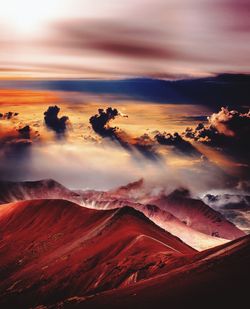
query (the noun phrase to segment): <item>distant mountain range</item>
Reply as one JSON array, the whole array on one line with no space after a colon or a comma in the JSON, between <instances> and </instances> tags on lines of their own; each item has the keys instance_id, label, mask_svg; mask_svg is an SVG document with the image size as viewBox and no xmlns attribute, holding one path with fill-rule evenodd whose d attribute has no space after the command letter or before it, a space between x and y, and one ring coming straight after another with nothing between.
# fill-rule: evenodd
<instances>
[{"instance_id":1,"label":"distant mountain range","mask_svg":"<svg viewBox=\"0 0 250 309\"><path fill-rule=\"evenodd\" d=\"M140 78L116 80L33 80L29 81L25 80L16 82L0 81L0 87L5 87L36 89L43 89L60 91L85 92L95 94L110 94L118 97L118 98L162 103L189 104L204 104L216 108L223 106L234 107L249 106L250 98L249 87L250 89L250 75L238 74L221 74L216 76L210 77L175 80L152 79L148 78Z\"/></svg>"}]
</instances>

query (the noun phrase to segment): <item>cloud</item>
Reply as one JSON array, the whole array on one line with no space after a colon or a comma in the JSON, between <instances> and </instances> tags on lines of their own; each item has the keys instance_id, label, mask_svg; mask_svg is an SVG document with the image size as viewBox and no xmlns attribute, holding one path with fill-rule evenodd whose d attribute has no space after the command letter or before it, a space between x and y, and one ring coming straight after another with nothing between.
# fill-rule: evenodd
<instances>
[{"instance_id":1,"label":"cloud","mask_svg":"<svg viewBox=\"0 0 250 309\"><path fill-rule=\"evenodd\" d=\"M3 145L12 142L16 140L27 140L31 139L31 133L34 134L35 137L36 133L36 132L33 133L29 125L19 128L16 128L10 125L6 126L1 125L0 128L0 144Z\"/></svg>"},{"instance_id":2,"label":"cloud","mask_svg":"<svg viewBox=\"0 0 250 309\"><path fill-rule=\"evenodd\" d=\"M236 110L230 110L227 108L222 107L220 111L211 115L208 119L208 124L205 125L201 122L195 129L187 128L183 135L188 138L193 139L198 142L206 144L213 147L216 147L229 154L235 156L239 159L248 164L249 164L250 152L250 145L249 141L250 131L250 112L242 113Z\"/></svg>"},{"instance_id":3,"label":"cloud","mask_svg":"<svg viewBox=\"0 0 250 309\"><path fill-rule=\"evenodd\" d=\"M43 66L47 73L43 75L57 74L50 64L63 66L65 75L69 62L75 68L68 76L72 73L86 77L84 66L88 66L94 70L100 69L106 72L106 78L110 68L123 76L134 75L149 76L152 71L159 77L165 74L172 74L176 76L182 74L192 75L209 74L213 72L249 72L249 5L247 0L220 0L216 1L204 0L168 1L164 0L146 1L136 1L128 0L118 4L115 0L105 1L94 1L86 5L85 1L65 0L72 5L61 5L65 7L41 27L45 31L36 31L34 35L20 35L20 29L10 22L6 26L1 25L0 58L3 75L5 70L14 75L21 71L39 75ZM0 12L1 20L6 18L4 8ZM83 66L79 73L79 63ZM30 31L35 31L35 27L31 27ZM33 63L34 70L29 66ZM101 76L96 72L95 77ZM59 74L63 75L63 68Z\"/></svg>"},{"instance_id":4,"label":"cloud","mask_svg":"<svg viewBox=\"0 0 250 309\"><path fill-rule=\"evenodd\" d=\"M195 121L207 121L207 116L199 115L201 116L186 116L185 115L184 120Z\"/></svg>"},{"instance_id":5,"label":"cloud","mask_svg":"<svg viewBox=\"0 0 250 309\"><path fill-rule=\"evenodd\" d=\"M229 194L219 194L215 195L211 194L206 194L203 199L207 202L207 203L215 208L233 209L244 210L250 210L250 197L249 195Z\"/></svg>"},{"instance_id":6,"label":"cloud","mask_svg":"<svg viewBox=\"0 0 250 309\"><path fill-rule=\"evenodd\" d=\"M5 113L3 114L4 113L0 113L0 119L5 120L3 119L9 120L17 116L19 114L15 112L10 112L10 111Z\"/></svg>"},{"instance_id":7,"label":"cloud","mask_svg":"<svg viewBox=\"0 0 250 309\"><path fill-rule=\"evenodd\" d=\"M239 190L241 192L247 193L246 192L250 195L250 181L249 179L247 180L242 180L238 182L236 187L238 191Z\"/></svg>"},{"instance_id":8,"label":"cloud","mask_svg":"<svg viewBox=\"0 0 250 309\"><path fill-rule=\"evenodd\" d=\"M196 146L200 151L205 153L219 168L225 168L225 172L232 175L227 181L228 187L230 182L233 187L238 183L237 190L249 191L250 154L250 145L249 141L250 127L250 117L249 112L242 112L235 110L230 110L227 108L221 108L221 110L217 113L212 114L208 119L208 123L206 124L200 123L195 129L187 128L183 135L187 138L194 140Z\"/></svg>"},{"instance_id":9,"label":"cloud","mask_svg":"<svg viewBox=\"0 0 250 309\"><path fill-rule=\"evenodd\" d=\"M11 156L11 157L15 156L22 157L23 154L27 152L28 149L32 144L31 134L36 134L32 132L29 126L25 126L20 128L16 128L9 124L7 125L0 125L0 156L2 160L7 157Z\"/></svg>"},{"instance_id":10,"label":"cloud","mask_svg":"<svg viewBox=\"0 0 250 309\"><path fill-rule=\"evenodd\" d=\"M201 156L200 152L188 141L184 140L179 133L175 132L173 135L165 132L163 133L158 132L155 136L155 139L159 144L167 146L172 146L176 152L187 155L190 155Z\"/></svg>"},{"instance_id":11,"label":"cloud","mask_svg":"<svg viewBox=\"0 0 250 309\"><path fill-rule=\"evenodd\" d=\"M239 111L233 110L230 111L228 108L224 108L222 107L220 111L217 113L212 114L209 118L209 123L211 126L213 128L221 134L231 137L236 137L241 138L242 136L247 138L248 136L249 138L250 130L250 110L246 113L240 113Z\"/></svg>"},{"instance_id":12,"label":"cloud","mask_svg":"<svg viewBox=\"0 0 250 309\"><path fill-rule=\"evenodd\" d=\"M103 109L98 109L98 114L95 115L90 118L89 121L92 126L93 130L102 137L106 137L115 138L117 139L117 128L115 127L110 127L109 123L119 115L120 115L118 110L114 108L108 107L105 112Z\"/></svg>"},{"instance_id":13,"label":"cloud","mask_svg":"<svg viewBox=\"0 0 250 309\"><path fill-rule=\"evenodd\" d=\"M228 220L232 222L241 229L249 233L250 231L250 196L248 195L236 193L228 194L207 194L203 197L203 201L208 205L218 211L222 213Z\"/></svg>"},{"instance_id":14,"label":"cloud","mask_svg":"<svg viewBox=\"0 0 250 309\"><path fill-rule=\"evenodd\" d=\"M137 149L142 155L148 159L153 160L160 160L161 158L159 154L157 153L154 140L146 133L144 133L144 134L131 140L131 145Z\"/></svg>"},{"instance_id":15,"label":"cloud","mask_svg":"<svg viewBox=\"0 0 250 309\"><path fill-rule=\"evenodd\" d=\"M115 56L133 59L168 59L175 58L176 51L162 43L157 42L157 39L162 35L160 30L155 31L151 28L134 24L128 24L118 20L108 21L100 19L96 20L78 19L73 20L65 20L51 25L55 35L50 43L52 47L58 47L70 50L87 52L88 50L96 52Z\"/></svg>"},{"instance_id":16,"label":"cloud","mask_svg":"<svg viewBox=\"0 0 250 309\"><path fill-rule=\"evenodd\" d=\"M18 138L16 139L12 139L8 141L5 145L5 154L8 155L13 155L13 154L17 156L21 156L23 151L26 151L28 147L32 145L32 141L29 139L22 138Z\"/></svg>"},{"instance_id":17,"label":"cloud","mask_svg":"<svg viewBox=\"0 0 250 309\"><path fill-rule=\"evenodd\" d=\"M228 18L224 20L222 20L222 25L224 30L231 33L239 33L244 34L244 33L248 34L250 30L250 22L249 17L250 5L248 0L220 0L215 4L217 9L218 13L223 15L228 16Z\"/></svg>"},{"instance_id":18,"label":"cloud","mask_svg":"<svg viewBox=\"0 0 250 309\"><path fill-rule=\"evenodd\" d=\"M67 116L62 116L60 119L58 116L60 109L59 107L55 105L56 106L50 106L44 114L44 120L47 127L52 130L58 134L64 134L67 128L67 126L69 119Z\"/></svg>"},{"instance_id":19,"label":"cloud","mask_svg":"<svg viewBox=\"0 0 250 309\"><path fill-rule=\"evenodd\" d=\"M31 129L29 125L27 125L22 128L18 129L19 134L25 139L30 139L31 137Z\"/></svg>"},{"instance_id":20,"label":"cloud","mask_svg":"<svg viewBox=\"0 0 250 309\"><path fill-rule=\"evenodd\" d=\"M27 171L29 171L32 165L31 161L31 157L32 153L35 143L40 141L39 136L40 138L39 132L30 127L30 125L22 125L24 124L9 121L0 122L0 168L1 172L0 179L5 180L12 178L13 179L19 179L25 176Z\"/></svg>"},{"instance_id":21,"label":"cloud","mask_svg":"<svg viewBox=\"0 0 250 309\"><path fill-rule=\"evenodd\" d=\"M154 142L148 134L144 134L138 137L132 137L124 131L118 128L119 127L114 127L110 126L110 122L119 116L128 117L127 115L124 115L115 108L109 107L105 110L103 109L99 109L97 114L91 117L89 120L93 130L100 136L103 138L108 138L114 141L119 143L119 145L134 156L136 156L136 150L145 157L151 160L155 160L159 159L159 156L154 149Z\"/></svg>"}]
</instances>

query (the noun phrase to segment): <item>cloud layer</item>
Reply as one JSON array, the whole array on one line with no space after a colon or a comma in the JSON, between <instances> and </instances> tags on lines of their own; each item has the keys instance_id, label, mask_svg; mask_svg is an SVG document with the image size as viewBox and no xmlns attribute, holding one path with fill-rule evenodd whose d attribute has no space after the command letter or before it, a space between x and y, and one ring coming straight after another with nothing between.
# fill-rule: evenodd
<instances>
[{"instance_id":1,"label":"cloud layer","mask_svg":"<svg viewBox=\"0 0 250 309\"><path fill-rule=\"evenodd\" d=\"M114 100L105 104L100 98L96 103L79 100L83 98L80 92L78 101L70 102L71 92L61 100L38 103L29 103L24 107L23 102L12 106L14 99L9 97L11 104L3 104L2 114L8 113L9 109L20 113L16 117L0 119L0 137L1 177L6 179L49 178L54 178L68 185L72 184L78 188L81 184L98 188L105 186L105 182L111 186L128 182L136 178L144 177L153 178L173 189L178 186L188 186L193 194L206 191L214 188L234 188L240 191L238 183L249 191L249 175L241 173L242 164L246 172L249 165L249 143L248 139L249 129L249 113L243 109L235 110L224 108L210 116L207 122L196 126L209 111L198 106L184 106L174 105L168 108L164 105L155 105L125 103ZM226 167L219 163L213 152L204 153L201 147L219 151L222 158L230 153L230 160ZM184 135L180 134L188 123L192 126ZM71 120L72 129L67 131L67 117ZM67 138L57 139L62 132L67 133ZM49 116L44 123L44 110ZM171 117L175 117L173 127L171 127ZM60 111L68 116L60 116ZM19 151L20 147L29 151Z\"/></svg>"}]
</instances>

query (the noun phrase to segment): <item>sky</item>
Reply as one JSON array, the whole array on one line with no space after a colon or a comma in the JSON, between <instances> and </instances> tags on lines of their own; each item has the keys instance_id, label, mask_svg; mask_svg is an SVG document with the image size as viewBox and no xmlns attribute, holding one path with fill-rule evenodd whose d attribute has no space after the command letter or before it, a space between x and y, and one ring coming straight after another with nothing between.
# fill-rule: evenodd
<instances>
[{"instance_id":1,"label":"sky","mask_svg":"<svg viewBox=\"0 0 250 309\"><path fill-rule=\"evenodd\" d=\"M136 76L147 76L161 78L180 78L190 76L204 76L227 72L234 73L250 73L250 5L248 0L129 0L125 1L107 0L35 0L0 0L0 75L1 79L24 78L116 78Z\"/></svg>"}]
</instances>

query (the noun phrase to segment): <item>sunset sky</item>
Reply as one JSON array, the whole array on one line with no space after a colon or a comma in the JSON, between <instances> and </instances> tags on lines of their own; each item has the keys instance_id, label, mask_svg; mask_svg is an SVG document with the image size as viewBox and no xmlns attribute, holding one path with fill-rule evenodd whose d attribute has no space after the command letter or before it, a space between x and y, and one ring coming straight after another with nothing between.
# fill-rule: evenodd
<instances>
[{"instance_id":1,"label":"sunset sky","mask_svg":"<svg viewBox=\"0 0 250 309\"><path fill-rule=\"evenodd\" d=\"M226 72L249 73L250 53L250 5L248 0L132 0L123 1L109 0L104 1L100 0L36 0L9 0L0 2L0 75L2 79L9 78L113 78L132 76L147 76L165 78L177 78L185 76L201 76Z\"/></svg>"}]
</instances>

